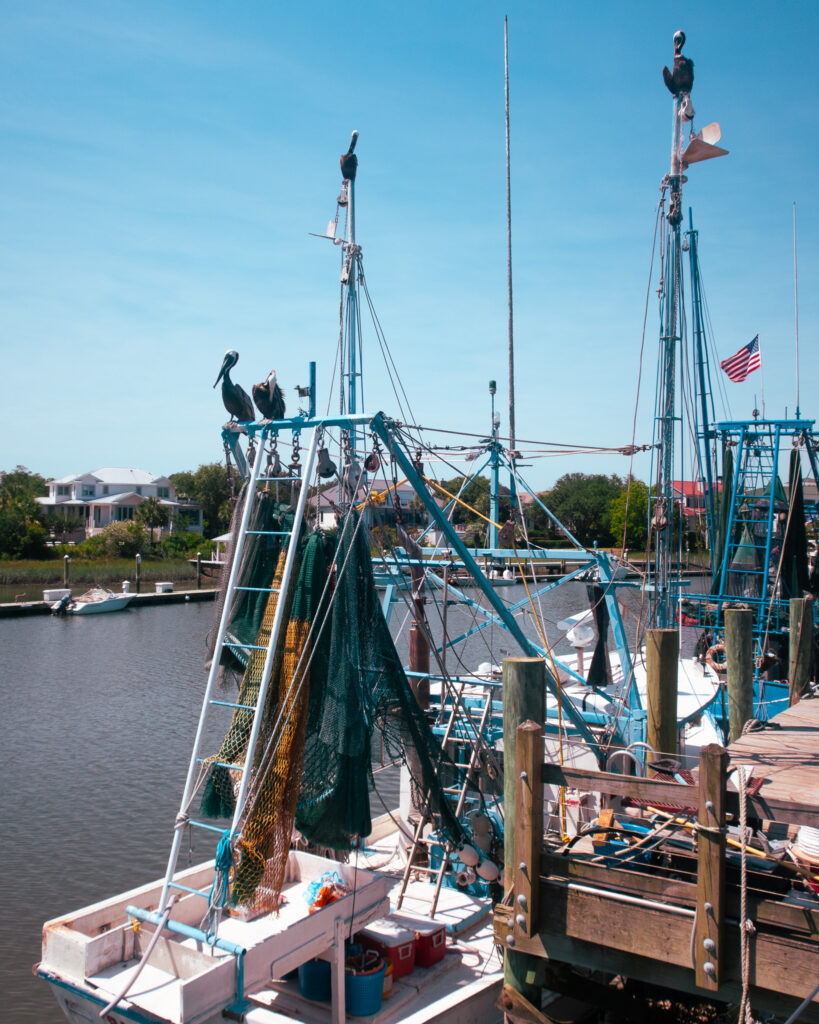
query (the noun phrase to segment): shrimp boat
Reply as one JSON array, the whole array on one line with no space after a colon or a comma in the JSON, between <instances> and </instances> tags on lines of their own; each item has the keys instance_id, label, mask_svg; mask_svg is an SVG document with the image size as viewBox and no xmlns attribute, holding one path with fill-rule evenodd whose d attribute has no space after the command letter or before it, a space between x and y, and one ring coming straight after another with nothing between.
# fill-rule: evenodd
<instances>
[{"instance_id":1,"label":"shrimp boat","mask_svg":"<svg viewBox=\"0 0 819 1024\"><path fill-rule=\"evenodd\" d=\"M164 877L46 923L38 975L49 983L69 1021L212 1023L228 1018L260 1023L341 1021L348 1010L382 1024L409 1019L420 1024L500 1019L495 1005L504 977L489 918L503 865L501 660L513 653L545 662L547 756L575 765L606 766L621 753L641 767L645 760L645 674L641 646L623 612L634 587L608 552L585 548L550 512L521 475L517 453L502 446L493 408L492 432L463 451L462 483L452 491L437 478L434 466L453 461L451 447L422 435L407 407L398 418L361 411L361 302L371 307L355 226L356 132L342 162L343 184L324 236L341 254L341 407L337 415L316 415L316 365L311 363L295 417L226 423L221 432L226 458L242 479L210 642L205 692ZM694 734L720 691L715 672L689 658L680 667L680 731ZM468 546L451 521L466 486L488 467L491 482L485 546ZM560 548L531 546L516 495L527 493L542 507L564 539ZM547 786L546 828L563 834L594 816L594 810ZM380 767L400 768L401 801L374 819L371 808ZM334 476L338 530L318 530L318 496ZM675 204L681 187L681 102L675 96L676 173L668 181ZM429 525L413 532L399 490L408 484ZM480 566L514 568L520 587L496 588ZM666 617L676 608L676 593L663 576L655 592ZM571 596L553 623L543 608L558 589ZM547 562L565 565L568 571L546 583L537 570ZM194 843L207 851L201 863L182 862ZM505 510L498 483L501 472L511 482ZM452 587L450 577L466 573L474 587ZM672 223L671 241L680 250L679 223ZM398 627L410 625L405 646ZM595 645L587 667L582 652Z\"/></svg>"}]
</instances>

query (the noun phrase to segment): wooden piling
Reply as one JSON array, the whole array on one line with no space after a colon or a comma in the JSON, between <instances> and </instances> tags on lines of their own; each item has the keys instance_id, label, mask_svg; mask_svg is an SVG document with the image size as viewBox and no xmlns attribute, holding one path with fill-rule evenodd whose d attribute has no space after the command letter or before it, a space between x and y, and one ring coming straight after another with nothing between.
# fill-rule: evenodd
<instances>
[{"instance_id":1,"label":"wooden piling","mask_svg":"<svg viewBox=\"0 0 819 1024\"><path fill-rule=\"evenodd\" d=\"M754 674L753 651L753 612L749 609L727 609L725 614L726 682L731 742L736 741L741 735L746 722L753 718L753 692Z\"/></svg>"},{"instance_id":2,"label":"wooden piling","mask_svg":"<svg viewBox=\"0 0 819 1024\"><path fill-rule=\"evenodd\" d=\"M807 689L811 673L813 637L813 597L791 599L789 603L789 669L788 673L789 685L789 706L795 704Z\"/></svg>"},{"instance_id":3,"label":"wooden piling","mask_svg":"<svg viewBox=\"0 0 819 1024\"><path fill-rule=\"evenodd\" d=\"M504 796L504 834L505 890L514 887L520 864L524 863L528 874L527 891L531 892L538 884L540 848L542 841L542 787L540 791L541 822L536 842L537 854L533 861L525 860L526 854L518 856L515 847L517 809L520 781L516 772L518 727L525 722L531 723L542 733L545 722L545 702L546 688L545 663L542 658L504 658L503 665ZM533 1005L539 1007L541 969L536 957L518 952L514 948L516 927L508 934L504 960L504 982L511 986ZM536 928L537 923L530 914L526 919L528 927ZM535 828L534 808L530 812L530 827ZM533 750L527 745L526 751L529 757L533 757ZM537 776L540 781L541 775L539 770ZM519 906L516 899L516 913Z\"/></svg>"},{"instance_id":4,"label":"wooden piling","mask_svg":"<svg viewBox=\"0 0 819 1024\"><path fill-rule=\"evenodd\" d=\"M709 744L701 750L699 761L699 792L697 858L697 911L694 944L695 982L698 987L713 992L719 990L721 973L724 967L725 818L725 797L728 759L726 751L717 744Z\"/></svg>"},{"instance_id":5,"label":"wooden piling","mask_svg":"<svg viewBox=\"0 0 819 1024\"><path fill-rule=\"evenodd\" d=\"M196 581L197 589L201 589L202 567L202 560L201 551L197 551L196 568Z\"/></svg>"},{"instance_id":6,"label":"wooden piling","mask_svg":"<svg viewBox=\"0 0 819 1024\"><path fill-rule=\"evenodd\" d=\"M71 558L68 554L64 556L63 571L63 587L68 589L70 578L70 566Z\"/></svg>"},{"instance_id":7,"label":"wooden piling","mask_svg":"<svg viewBox=\"0 0 819 1024\"><path fill-rule=\"evenodd\" d=\"M516 729L514 855L515 935L530 937L534 934L538 918L539 865L543 841L543 792L542 769L544 754L543 726L528 719Z\"/></svg>"},{"instance_id":8,"label":"wooden piling","mask_svg":"<svg viewBox=\"0 0 819 1024\"><path fill-rule=\"evenodd\" d=\"M677 747L677 702L679 647L679 635L677 629L651 629L647 631L646 652L647 684L647 744L657 752L659 757L675 757Z\"/></svg>"},{"instance_id":9,"label":"wooden piling","mask_svg":"<svg viewBox=\"0 0 819 1024\"><path fill-rule=\"evenodd\" d=\"M137 554L135 557L135 563L136 567L135 572L135 588L137 593L140 593L141 577L141 555Z\"/></svg>"}]
</instances>

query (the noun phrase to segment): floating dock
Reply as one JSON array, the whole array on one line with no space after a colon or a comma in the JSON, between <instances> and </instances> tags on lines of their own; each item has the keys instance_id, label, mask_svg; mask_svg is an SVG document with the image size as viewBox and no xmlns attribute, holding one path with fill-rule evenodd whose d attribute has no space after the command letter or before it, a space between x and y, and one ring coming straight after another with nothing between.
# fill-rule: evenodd
<instances>
[{"instance_id":1,"label":"floating dock","mask_svg":"<svg viewBox=\"0 0 819 1024\"><path fill-rule=\"evenodd\" d=\"M209 601L214 599L217 592L215 589L194 589L190 590L177 590L165 593L147 592L133 594L129 607L183 603L187 601ZM0 604L0 618L15 618L39 615L48 615L52 613L51 603L43 601L4 603Z\"/></svg>"}]
</instances>

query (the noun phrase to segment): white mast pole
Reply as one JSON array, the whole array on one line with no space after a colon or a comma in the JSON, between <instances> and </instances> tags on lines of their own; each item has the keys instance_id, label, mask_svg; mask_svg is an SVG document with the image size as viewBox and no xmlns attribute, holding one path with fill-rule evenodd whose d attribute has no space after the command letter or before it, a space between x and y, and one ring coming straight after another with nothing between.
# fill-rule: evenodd
<instances>
[{"instance_id":1,"label":"white mast pole","mask_svg":"<svg viewBox=\"0 0 819 1024\"><path fill-rule=\"evenodd\" d=\"M797 233L796 210L796 203L794 200L793 205L793 241L794 263L794 291L795 313L795 336L796 358L796 410L797 418L800 418L800 392L799 387L800 383L799 360L798 308L798 285L797 262Z\"/></svg>"},{"instance_id":2,"label":"white mast pole","mask_svg":"<svg viewBox=\"0 0 819 1024\"><path fill-rule=\"evenodd\" d=\"M509 456L512 469L510 489L511 493L511 511L514 507L515 481L515 434L514 379L513 316L512 287L511 201L510 164L509 78L508 39L508 20L505 15L504 20L505 91L506 173L507 253L508 332L509 420Z\"/></svg>"}]
</instances>

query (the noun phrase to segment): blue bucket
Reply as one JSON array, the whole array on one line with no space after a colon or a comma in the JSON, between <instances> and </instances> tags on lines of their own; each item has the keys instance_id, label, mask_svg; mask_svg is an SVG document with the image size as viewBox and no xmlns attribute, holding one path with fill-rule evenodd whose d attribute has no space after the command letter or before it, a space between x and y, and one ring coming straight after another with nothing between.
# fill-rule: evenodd
<instances>
[{"instance_id":1,"label":"blue bucket","mask_svg":"<svg viewBox=\"0 0 819 1024\"><path fill-rule=\"evenodd\" d=\"M298 974L299 990L302 997L316 1001L330 1001L332 992L331 985L331 964L326 961L315 959L298 966Z\"/></svg>"},{"instance_id":2,"label":"blue bucket","mask_svg":"<svg viewBox=\"0 0 819 1024\"><path fill-rule=\"evenodd\" d=\"M353 973L348 971L345 976L345 1003L347 1012L352 1016L361 1017L367 1016L377 1013L381 1006L383 994L384 979L386 964L382 959L378 968L367 973Z\"/></svg>"}]
</instances>

